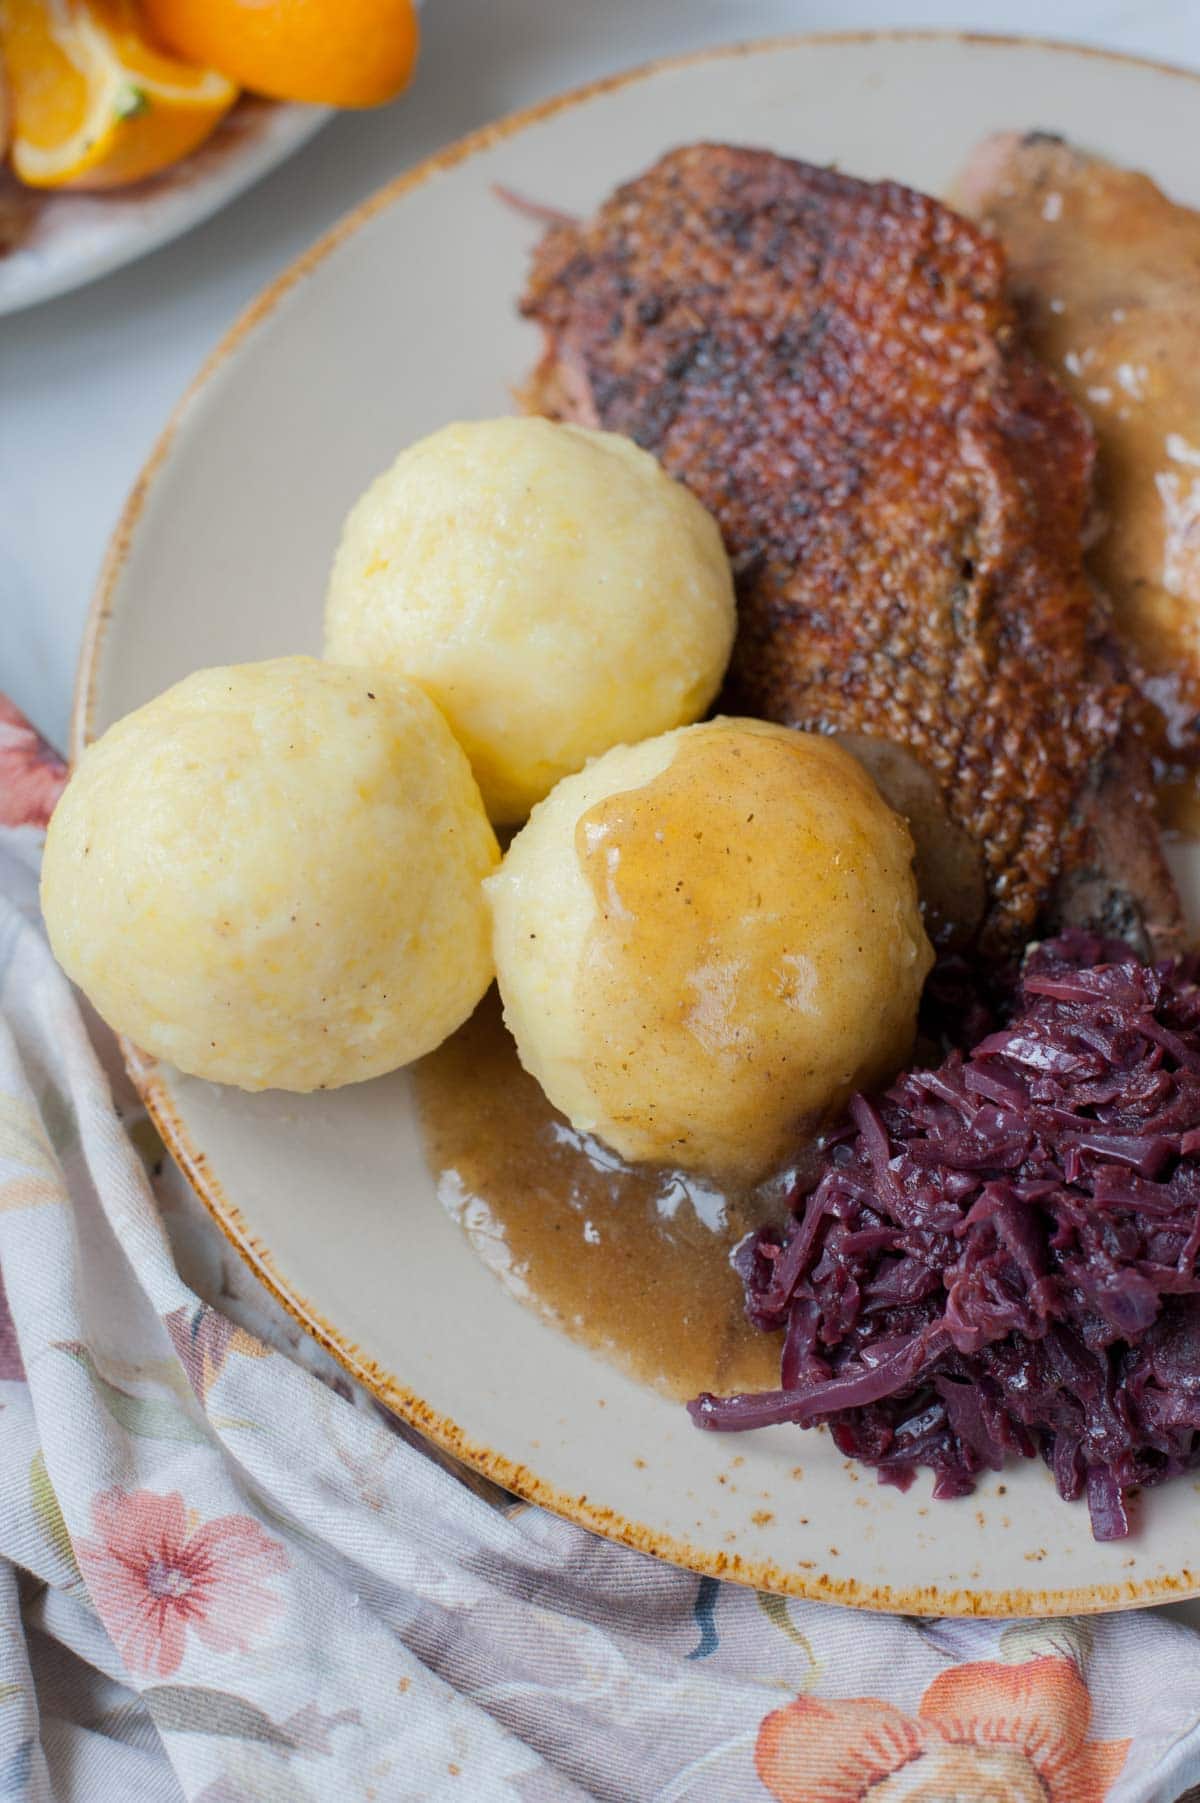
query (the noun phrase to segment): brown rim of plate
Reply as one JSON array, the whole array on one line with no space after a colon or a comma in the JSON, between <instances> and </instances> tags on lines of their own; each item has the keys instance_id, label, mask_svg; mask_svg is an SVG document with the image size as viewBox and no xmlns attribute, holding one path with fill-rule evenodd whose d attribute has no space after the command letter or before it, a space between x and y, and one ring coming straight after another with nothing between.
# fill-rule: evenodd
<instances>
[{"instance_id":1,"label":"brown rim of plate","mask_svg":"<svg viewBox=\"0 0 1200 1803\"><path fill-rule=\"evenodd\" d=\"M1000 1591L869 1586L822 1571L817 1561L798 1562L792 1570L698 1547L625 1518L584 1496L569 1496L496 1450L476 1443L340 1333L282 1274L191 1140L155 1061L121 1039L126 1067L164 1142L224 1235L284 1309L377 1400L449 1454L507 1491L617 1542L705 1575L773 1592L871 1610L912 1615L1003 1618L1109 1612L1200 1596L1200 1568L1154 1579L1059 1590L1015 1589ZM1200 74L1173 64L1064 41L1005 34L901 29L784 34L658 59L563 92L480 128L421 161L352 209L268 284L228 330L177 403L136 480L110 540L89 609L79 659L69 737L70 760L75 761L92 736L95 693L105 632L113 610L113 595L151 486L163 465L192 401L245 338L345 239L411 189L534 124L633 83L693 65L814 45L884 42L966 43L983 49L1014 47L1102 59L1200 83Z\"/></svg>"}]
</instances>

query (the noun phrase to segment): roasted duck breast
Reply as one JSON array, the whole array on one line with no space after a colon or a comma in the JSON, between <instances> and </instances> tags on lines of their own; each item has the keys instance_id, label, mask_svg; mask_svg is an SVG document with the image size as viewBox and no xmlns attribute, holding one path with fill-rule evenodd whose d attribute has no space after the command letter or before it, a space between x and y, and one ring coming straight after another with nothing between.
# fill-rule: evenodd
<instances>
[{"instance_id":1,"label":"roasted duck breast","mask_svg":"<svg viewBox=\"0 0 1200 1803\"><path fill-rule=\"evenodd\" d=\"M1169 943L1178 909L1146 802L1145 761L1124 661L1083 567L1082 536L1090 500L1094 437L1083 415L1028 348L1006 290L1005 255L996 240L936 201L890 181L875 184L757 150L704 144L677 150L615 193L588 223L554 223L537 250L522 310L545 329L545 354L524 398L533 409L633 436L703 500L718 520L738 578L739 630L723 707L900 749L936 786L953 834L973 848L981 873L979 918L964 924L984 956L1005 956L1049 921L1083 921L1152 945Z\"/></svg>"}]
</instances>

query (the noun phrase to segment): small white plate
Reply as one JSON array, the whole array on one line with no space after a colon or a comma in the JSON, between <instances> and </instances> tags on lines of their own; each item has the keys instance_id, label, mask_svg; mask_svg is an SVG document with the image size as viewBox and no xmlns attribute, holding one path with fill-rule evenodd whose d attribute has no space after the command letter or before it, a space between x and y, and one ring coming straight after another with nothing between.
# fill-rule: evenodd
<instances>
[{"instance_id":1,"label":"small white plate","mask_svg":"<svg viewBox=\"0 0 1200 1803\"><path fill-rule=\"evenodd\" d=\"M318 648L323 589L341 521L352 500L403 444L451 419L504 412L537 353L536 335L514 312L535 228L496 201L495 184L570 211L587 209L673 144L701 138L747 142L940 192L986 131L1047 127L1150 172L1180 197L1200 204L1197 79L1128 59L1022 41L897 34L794 40L709 54L596 84L475 135L371 199L277 282L235 327L167 428L117 528L82 659L74 745L198 666ZM701 1434L678 1407L557 1333L504 1290L433 1196L404 1074L320 1096L244 1095L142 1064L134 1072L169 1143L228 1236L305 1325L392 1408L493 1479L596 1530L699 1570L780 1591L917 1614L1050 1614L1117 1608L1200 1593L1196 1484L1182 1479L1144 1498L1137 1532L1125 1543L1094 1543L1085 1507L1063 1505L1041 1463L1015 1464L964 1502L931 1503L928 1473L904 1496L841 1460L826 1435L783 1428L735 1437Z\"/></svg>"},{"instance_id":2,"label":"small white plate","mask_svg":"<svg viewBox=\"0 0 1200 1803\"><path fill-rule=\"evenodd\" d=\"M0 218L10 249L0 257L0 315L16 311L77 288L145 254L201 223L286 159L311 138L332 114L332 108L284 104L243 96L199 150L151 179L124 190L95 194L25 189L6 173L1 175Z\"/></svg>"}]
</instances>

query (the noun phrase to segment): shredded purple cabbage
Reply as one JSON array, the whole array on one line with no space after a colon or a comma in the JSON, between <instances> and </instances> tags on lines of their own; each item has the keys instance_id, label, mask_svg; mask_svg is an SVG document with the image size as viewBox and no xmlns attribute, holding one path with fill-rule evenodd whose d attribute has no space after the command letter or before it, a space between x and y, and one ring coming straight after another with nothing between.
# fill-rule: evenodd
<instances>
[{"instance_id":1,"label":"shredded purple cabbage","mask_svg":"<svg viewBox=\"0 0 1200 1803\"><path fill-rule=\"evenodd\" d=\"M1009 1456L1043 1456L1064 1499L1086 1497L1097 1540L1127 1535L1126 1494L1200 1465L1200 959L1144 967L1125 945L1076 932L1039 946L1026 961L1008 1025L935 1068L905 1074L877 1104L857 1096L848 1125L827 1143L817 1179L794 1198L789 1224L751 1234L735 1254L754 1324L784 1333L779 1391L697 1399L688 1406L697 1425L719 1431L826 1422L840 1451L877 1468L880 1480L907 1489L918 1466L931 1466L940 1499L969 1494L983 1469L999 1470Z\"/></svg>"}]
</instances>

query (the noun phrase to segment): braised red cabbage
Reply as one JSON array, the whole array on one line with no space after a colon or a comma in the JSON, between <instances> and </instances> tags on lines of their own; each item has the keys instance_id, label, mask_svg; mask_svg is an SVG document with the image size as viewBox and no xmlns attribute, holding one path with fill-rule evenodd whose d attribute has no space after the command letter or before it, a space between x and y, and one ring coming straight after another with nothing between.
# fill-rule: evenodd
<instances>
[{"instance_id":1,"label":"braised red cabbage","mask_svg":"<svg viewBox=\"0 0 1200 1803\"><path fill-rule=\"evenodd\" d=\"M933 1468L937 1498L968 1495L982 1469L999 1470L1009 1456L1043 1456L1064 1499L1086 1498L1098 1540L1127 1534L1126 1494L1200 1465L1200 962L1193 957L1147 968L1123 944L1076 932L1036 948L1025 962L1010 1019L964 1055L954 1051L939 1067L906 1073L878 1103L856 1097L846 1127L828 1141L813 1184L795 1197L788 1225L758 1230L735 1254L753 1323L783 1333L780 1388L770 1393L698 1398L688 1406L698 1426L727 1431L778 1423L827 1424L840 1451L877 1468L880 1480L907 1488L920 1465Z\"/></svg>"}]
</instances>

